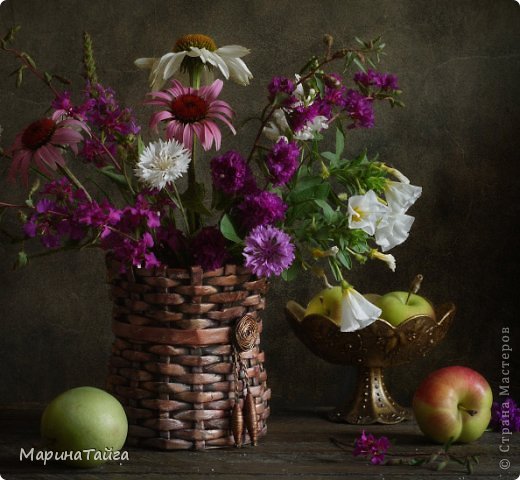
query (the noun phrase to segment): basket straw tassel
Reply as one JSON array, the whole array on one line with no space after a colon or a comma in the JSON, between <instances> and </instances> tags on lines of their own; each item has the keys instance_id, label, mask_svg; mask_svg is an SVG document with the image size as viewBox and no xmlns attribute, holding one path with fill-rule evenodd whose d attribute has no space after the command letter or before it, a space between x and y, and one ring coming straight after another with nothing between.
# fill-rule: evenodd
<instances>
[{"instance_id":1,"label":"basket straw tassel","mask_svg":"<svg viewBox=\"0 0 520 480\"><path fill-rule=\"evenodd\" d=\"M252 445L256 446L258 442L258 424L256 406L255 400L252 394L248 390L244 403L244 410L246 427L250 437Z\"/></svg>"},{"instance_id":2,"label":"basket straw tassel","mask_svg":"<svg viewBox=\"0 0 520 480\"><path fill-rule=\"evenodd\" d=\"M238 401L236 401L232 413L232 422L231 420L232 432L235 442L235 446L240 448L242 445L242 440L244 429L244 419L242 409Z\"/></svg>"}]
</instances>

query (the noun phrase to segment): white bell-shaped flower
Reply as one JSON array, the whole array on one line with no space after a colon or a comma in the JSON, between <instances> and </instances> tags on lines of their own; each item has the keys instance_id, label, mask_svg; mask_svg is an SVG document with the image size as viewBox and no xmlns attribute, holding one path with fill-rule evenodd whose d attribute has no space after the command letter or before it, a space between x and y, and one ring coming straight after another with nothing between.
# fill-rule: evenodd
<instances>
[{"instance_id":1,"label":"white bell-shaped flower","mask_svg":"<svg viewBox=\"0 0 520 480\"><path fill-rule=\"evenodd\" d=\"M343 290L343 295L341 305L341 324L340 328L341 332L351 332L359 330L366 327L377 320L380 317L382 310L370 302L361 294L351 286L349 286Z\"/></svg>"},{"instance_id":2,"label":"white bell-shaped flower","mask_svg":"<svg viewBox=\"0 0 520 480\"><path fill-rule=\"evenodd\" d=\"M385 252L402 243L408 238L411 227L414 221L414 217L399 211L388 210L387 214L383 217L377 225L375 236L376 243L380 246L382 251Z\"/></svg>"},{"instance_id":3,"label":"white bell-shaped flower","mask_svg":"<svg viewBox=\"0 0 520 480\"><path fill-rule=\"evenodd\" d=\"M363 195L356 195L349 198L348 203L348 215L349 227L352 229L361 229L370 235L374 235L377 225L388 211L389 209L386 205L382 204L373 190L370 190Z\"/></svg>"},{"instance_id":4,"label":"white bell-shaped flower","mask_svg":"<svg viewBox=\"0 0 520 480\"><path fill-rule=\"evenodd\" d=\"M422 194L422 187L409 184L388 180L385 187L385 198L391 210L405 212L411 207Z\"/></svg>"}]
</instances>

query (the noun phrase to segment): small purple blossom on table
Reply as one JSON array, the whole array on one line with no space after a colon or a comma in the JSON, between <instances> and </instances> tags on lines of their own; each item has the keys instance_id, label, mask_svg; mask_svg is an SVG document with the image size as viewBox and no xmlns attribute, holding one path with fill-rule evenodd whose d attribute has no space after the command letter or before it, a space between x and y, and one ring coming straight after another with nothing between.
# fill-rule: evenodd
<instances>
[{"instance_id":1,"label":"small purple blossom on table","mask_svg":"<svg viewBox=\"0 0 520 480\"><path fill-rule=\"evenodd\" d=\"M363 430L361 436L355 440L355 443L353 453L354 456L365 456L373 465L379 465L383 463L385 455L390 446L390 442L387 437L383 436L377 438L371 434L366 434L365 430Z\"/></svg>"},{"instance_id":2,"label":"small purple blossom on table","mask_svg":"<svg viewBox=\"0 0 520 480\"><path fill-rule=\"evenodd\" d=\"M510 397L505 398L507 399L493 402L491 413L490 428L496 431L500 431L507 428L512 432L520 432L520 408L515 401Z\"/></svg>"}]
</instances>

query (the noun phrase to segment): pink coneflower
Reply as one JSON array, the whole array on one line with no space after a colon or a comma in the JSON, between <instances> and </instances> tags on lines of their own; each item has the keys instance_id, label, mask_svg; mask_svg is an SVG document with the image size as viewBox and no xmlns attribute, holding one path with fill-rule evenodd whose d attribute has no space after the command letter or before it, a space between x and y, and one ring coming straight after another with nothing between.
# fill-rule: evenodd
<instances>
[{"instance_id":1,"label":"pink coneflower","mask_svg":"<svg viewBox=\"0 0 520 480\"><path fill-rule=\"evenodd\" d=\"M217 150L221 147L221 132L214 120L219 120L225 123L235 135L236 131L230 122L233 112L228 103L217 99L223 87L223 82L218 79L211 84L197 89L189 87L185 87L177 80L172 80L172 87L163 91L150 93L151 100L147 101L148 104L163 106L167 108L152 115L149 128L156 129L160 121L167 121L166 134L167 139L175 139L184 144L185 148L191 149L194 135L199 139L204 150L209 150L214 143Z\"/></svg>"},{"instance_id":2,"label":"pink coneflower","mask_svg":"<svg viewBox=\"0 0 520 480\"><path fill-rule=\"evenodd\" d=\"M19 174L27 186L28 183L28 171L31 161L34 161L36 168L45 175L49 175L49 170L56 170L57 166L64 166L63 148L68 146L76 155L78 151L77 144L83 140L83 136L78 130L84 129L88 133L88 127L81 121L69 118L61 119L42 118L32 123L16 136L14 143L10 150L12 157L12 162L9 172L9 178L13 179Z\"/></svg>"}]
</instances>

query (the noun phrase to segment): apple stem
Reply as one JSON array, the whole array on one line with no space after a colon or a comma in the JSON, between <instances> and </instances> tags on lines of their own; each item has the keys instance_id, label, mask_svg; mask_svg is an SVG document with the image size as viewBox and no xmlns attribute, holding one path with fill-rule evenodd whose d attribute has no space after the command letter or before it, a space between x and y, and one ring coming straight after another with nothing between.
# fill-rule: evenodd
<instances>
[{"instance_id":1,"label":"apple stem","mask_svg":"<svg viewBox=\"0 0 520 480\"><path fill-rule=\"evenodd\" d=\"M466 408L460 405L458 405L458 409L464 411L470 415L471 416L473 416L477 414L478 412L477 410L469 409Z\"/></svg>"},{"instance_id":2,"label":"apple stem","mask_svg":"<svg viewBox=\"0 0 520 480\"><path fill-rule=\"evenodd\" d=\"M405 305L407 305L412 293L416 295L419 290L424 277L422 274L417 274L414 278L410 285L405 303Z\"/></svg>"}]
</instances>

